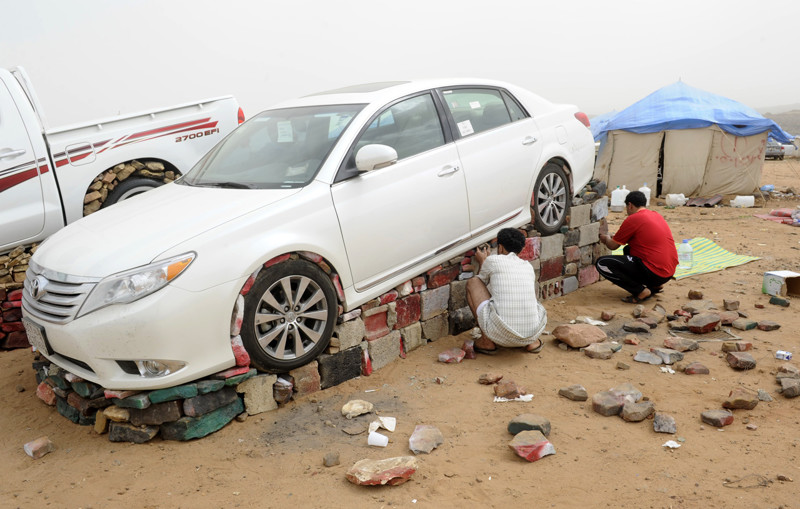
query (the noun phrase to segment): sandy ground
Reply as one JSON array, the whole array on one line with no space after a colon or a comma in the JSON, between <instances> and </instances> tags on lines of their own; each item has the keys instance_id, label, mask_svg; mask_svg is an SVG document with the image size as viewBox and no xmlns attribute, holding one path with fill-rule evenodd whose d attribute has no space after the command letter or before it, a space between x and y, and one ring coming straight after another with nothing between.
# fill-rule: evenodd
<instances>
[{"instance_id":1,"label":"sandy ground","mask_svg":"<svg viewBox=\"0 0 800 509\"><path fill-rule=\"evenodd\" d=\"M761 291L762 274L769 269L799 269L800 230L751 217L779 206L796 207L800 201L770 201L757 209L651 207L666 215L676 239L703 236L734 252L762 257L749 264L668 284L657 301L670 312L687 302L689 289L700 290L720 306L723 298L738 299L750 318L774 320L783 326L775 332L749 331L740 335L753 343L757 368L742 373L729 368L719 353L719 343L707 342L686 357L708 365L711 375L665 374L656 367L631 360L637 348L660 346L667 334L664 323L643 338L640 347L627 345L610 360L592 360L576 350L562 351L550 336L539 355L510 350L449 366L436 361L439 352L462 343L466 336L442 338L375 373L286 405L275 412L250 417L201 440L184 443L157 440L143 445L112 443L89 428L71 424L37 399L29 350L0 352L0 453L5 462L0 489L0 507L192 507L517 507L521 506L580 507L798 507L800 487L800 399L786 399L777 393L775 350L790 350L800 357L796 301L788 309L771 305ZM559 387L582 383L591 395L625 382L632 383L662 411L676 418L678 431L674 436L654 432L651 419L636 424L592 412L591 404L570 401L557 395ZM420 468L408 483L394 487L359 487L345 480L345 472L356 460L408 455L408 438L417 423L437 425L446 442L429 455L419 455ZM550 319L549 330L582 314L597 318L604 309L618 313L606 331L616 334L634 306L620 302L622 292L605 281L545 303ZM539 413L552 421L550 439L558 453L530 464L508 450L507 422L520 413ZM342 429L365 428L375 415L345 420L339 410L350 398L372 401L380 415L397 417L398 425L386 449L368 447L365 434L351 436ZM769 390L775 401L761 402L752 411L736 410L734 423L720 430L700 422L701 411L718 408L735 387ZM536 395L531 403L494 403L492 389L476 381L485 372L502 373ZM789 186L800 182L800 161L766 162L762 183ZM22 444L47 434L58 449L36 461L24 454ZM338 451L342 464L329 468L322 465L323 455ZM661 447L669 439L684 440L678 450ZM622 223L622 214L611 215L612 232ZM631 365L629 371L615 368L619 360ZM778 474L795 481L777 481Z\"/></svg>"}]
</instances>

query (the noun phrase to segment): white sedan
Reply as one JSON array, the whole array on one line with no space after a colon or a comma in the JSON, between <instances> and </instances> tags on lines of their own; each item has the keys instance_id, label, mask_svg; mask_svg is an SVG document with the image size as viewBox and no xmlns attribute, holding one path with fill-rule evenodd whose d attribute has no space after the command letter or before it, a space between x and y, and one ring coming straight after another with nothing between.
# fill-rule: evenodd
<instances>
[{"instance_id":1,"label":"white sedan","mask_svg":"<svg viewBox=\"0 0 800 509\"><path fill-rule=\"evenodd\" d=\"M591 178L595 147L586 116L573 106L554 104L512 84L483 80L440 80L436 81L374 83L330 91L285 102L250 119L221 142L181 179L82 219L53 235L34 253L25 283L22 309L29 339L49 360L82 377L111 389L153 389L177 385L234 366L230 325L245 292L241 338L255 368L282 373L310 362L326 348L341 308L349 311L419 274L496 236L498 229L531 222L544 236L560 230L569 212L571 200Z\"/></svg>"}]
</instances>

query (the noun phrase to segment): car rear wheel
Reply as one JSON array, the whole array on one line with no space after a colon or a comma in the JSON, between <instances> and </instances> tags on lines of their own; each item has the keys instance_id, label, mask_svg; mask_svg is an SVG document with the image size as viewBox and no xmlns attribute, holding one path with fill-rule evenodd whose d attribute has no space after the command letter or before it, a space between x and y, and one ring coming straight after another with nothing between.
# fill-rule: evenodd
<instances>
[{"instance_id":1,"label":"car rear wheel","mask_svg":"<svg viewBox=\"0 0 800 509\"><path fill-rule=\"evenodd\" d=\"M107 199L103 204L103 208L107 207L121 201L163 185L163 182L146 178L129 178L118 184L109 194Z\"/></svg>"},{"instance_id":2,"label":"car rear wheel","mask_svg":"<svg viewBox=\"0 0 800 509\"><path fill-rule=\"evenodd\" d=\"M319 267L304 261L295 260L277 264L262 271L245 298L244 320L241 331L242 340L254 366L263 371L272 372L285 372L306 364L314 359L328 346L335 323L338 309L335 291L329 278Z\"/></svg>"},{"instance_id":3,"label":"car rear wheel","mask_svg":"<svg viewBox=\"0 0 800 509\"><path fill-rule=\"evenodd\" d=\"M569 182L563 169L555 163L547 163L540 172L535 185L531 203L535 228L543 235L548 235L558 232L564 224L570 209L571 198L569 190Z\"/></svg>"}]
</instances>

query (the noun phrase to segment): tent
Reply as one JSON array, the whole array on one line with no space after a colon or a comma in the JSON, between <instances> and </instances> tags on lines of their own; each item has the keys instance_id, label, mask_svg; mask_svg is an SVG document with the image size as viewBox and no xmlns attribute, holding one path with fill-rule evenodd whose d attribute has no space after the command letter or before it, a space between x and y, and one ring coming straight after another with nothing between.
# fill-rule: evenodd
<instances>
[{"instance_id":1,"label":"tent","mask_svg":"<svg viewBox=\"0 0 800 509\"><path fill-rule=\"evenodd\" d=\"M593 177L607 182L609 191L624 184L628 189L638 189L644 182L659 195L681 193L687 196L708 196L716 194L750 194L759 186L767 136L789 144L794 137L783 131L774 121L765 118L754 110L738 102L691 87L680 81L660 89L618 113L602 115L598 120L593 119L593 136L601 143Z\"/></svg>"}]
</instances>

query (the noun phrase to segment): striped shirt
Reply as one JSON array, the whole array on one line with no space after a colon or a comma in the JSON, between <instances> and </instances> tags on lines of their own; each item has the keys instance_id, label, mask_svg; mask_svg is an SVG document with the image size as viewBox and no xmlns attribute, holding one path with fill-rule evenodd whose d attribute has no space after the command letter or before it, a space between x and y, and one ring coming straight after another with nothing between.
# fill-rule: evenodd
<instances>
[{"instance_id":1,"label":"striped shirt","mask_svg":"<svg viewBox=\"0 0 800 509\"><path fill-rule=\"evenodd\" d=\"M514 252L506 255L491 255L486 258L477 277L486 284L491 294L491 298L481 310L477 318L479 325L488 338L500 346L509 347L519 347L533 343L543 331L547 320L546 310L538 301L536 295L536 277L532 266L527 261L521 260Z\"/></svg>"}]
</instances>

